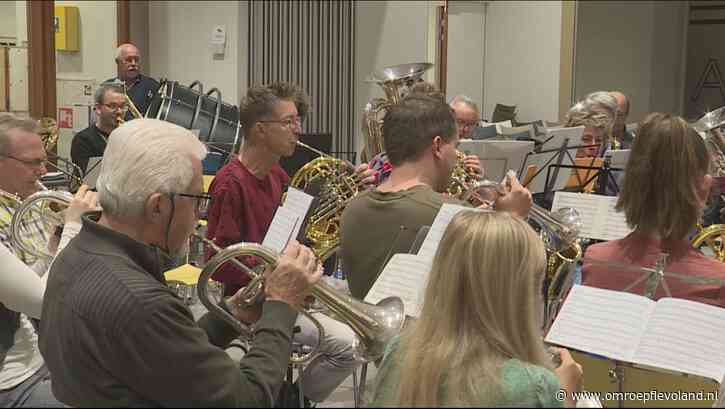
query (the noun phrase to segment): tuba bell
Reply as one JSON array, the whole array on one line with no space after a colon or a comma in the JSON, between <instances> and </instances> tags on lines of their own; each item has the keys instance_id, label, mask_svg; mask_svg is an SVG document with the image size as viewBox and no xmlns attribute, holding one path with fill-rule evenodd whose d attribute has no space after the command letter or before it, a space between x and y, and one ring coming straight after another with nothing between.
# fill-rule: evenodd
<instances>
[{"instance_id":1,"label":"tuba bell","mask_svg":"<svg viewBox=\"0 0 725 409\"><path fill-rule=\"evenodd\" d=\"M382 356L386 344L394 336L398 334L404 321L403 302L397 297L386 298L374 306L354 299L350 296L343 294L321 281L312 287L311 294L334 315L334 318L350 326L356 334L353 350L356 358L361 361L375 360ZM275 268L279 256L275 251L254 243L239 243L220 249L209 240L198 235L205 243L213 245L217 252L206 264L200 275L197 287L199 299L209 311L231 325L248 338L252 337L253 329L243 324L210 299L208 284L211 277L220 266L229 261L240 263L236 258L252 256L257 257L262 263L258 268ZM241 289L243 302L249 305L259 304L263 296L264 280L264 273L258 273L245 266L241 268L251 276L250 284ZM318 351L312 351L303 356L290 358L293 363L306 362ZM299 312L306 314L322 332L321 324L303 310Z\"/></svg>"},{"instance_id":2,"label":"tuba bell","mask_svg":"<svg viewBox=\"0 0 725 409\"><path fill-rule=\"evenodd\" d=\"M375 98L367 104L363 113L363 133L365 144L363 151L363 161L367 162L376 155L384 151L384 142L382 132L383 118L387 109L392 105L398 104L412 85L420 80L424 73L434 65L430 63L412 63L387 67L374 72L371 78L365 81L380 85L385 94L385 98Z\"/></svg>"}]
</instances>

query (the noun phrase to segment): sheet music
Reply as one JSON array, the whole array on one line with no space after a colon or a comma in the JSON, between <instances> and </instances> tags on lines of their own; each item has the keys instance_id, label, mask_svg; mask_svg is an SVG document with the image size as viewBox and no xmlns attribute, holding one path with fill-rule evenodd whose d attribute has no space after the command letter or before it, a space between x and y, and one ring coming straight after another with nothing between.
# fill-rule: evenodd
<instances>
[{"instance_id":1,"label":"sheet music","mask_svg":"<svg viewBox=\"0 0 725 409\"><path fill-rule=\"evenodd\" d=\"M574 285L545 340L546 342L572 348L618 360L632 362L636 347L644 331L644 325L655 307L655 302L639 295L578 285Z\"/></svg>"},{"instance_id":2,"label":"sheet music","mask_svg":"<svg viewBox=\"0 0 725 409\"><path fill-rule=\"evenodd\" d=\"M393 255L368 293L364 301L375 304L385 298L393 296L400 297L404 304L405 314L416 318L419 314L431 265L429 261L418 255L400 253Z\"/></svg>"},{"instance_id":3,"label":"sheet music","mask_svg":"<svg viewBox=\"0 0 725 409\"><path fill-rule=\"evenodd\" d=\"M287 192L285 201L282 207L284 207L292 211L297 216L299 221L295 227L291 237L294 238L298 237L299 231L314 199L314 197L301 190L291 187L290 186Z\"/></svg>"},{"instance_id":4,"label":"sheet music","mask_svg":"<svg viewBox=\"0 0 725 409\"><path fill-rule=\"evenodd\" d=\"M297 236L293 235L298 229L299 221L300 219L293 209L282 207L277 208L273 219L261 245L271 248L279 253L283 251L290 239Z\"/></svg>"},{"instance_id":5,"label":"sheet music","mask_svg":"<svg viewBox=\"0 0 725 409\"><path fill-rule=\"evenodd\" d=\"M719 382L725 375L725 309L692 301L670 298L662 298L657 303L638 346L633 362L665 369L707 377Z\"/></svg>"},{"instance_id":6,"label":"sheet music","mask_svg":"<svg viewBox=\"0 0 725 409\"><path fill-rule=\"evenodd\" d=\"M580 214L582 218L582 226L579 236L582 237L603 240L613 240L620 239L629 234L633 230L627 225L624 213L615 211L614 208L616 204L617 197L582 193L564 192L555 192L552 208L552 212L564 207L570 207L576 209Z\"/></svg>"},{"instance_id":7,"label":"sheet music","mask_svg":"<svg viewBox=\"0 0 725 409\"><path fill-rule=\"evenodd\" d=\"M524 167L531 165L535 166L538 173L526 186L531 193L541 193L545 191L547 174L547 168L553 165L557 165L558 161L557 152L550 152L548 153L530 154L525 160ZM565 188L571 174L571 169L567 168L557 168L555 167L548 171L550 179L549 184L554 177L554 173L558 170L552 190L557 191ZM569 166L574 165L569 155L564 154L562 157L561 165ZM575 150L569 150L573 158Z\"/></svg>"},{"instance_id":8,"label":"sheet music","mask_svg":"<svg viewBox=\"0 0 725 409\"><path fill-rule=\"evenodd\" d=\"M422 245L418 253L422 258L431 261L434 257L439 243L448 225L454 216L461 211L466 210L474 211L478 209L464 206L451 204L444 204L439 211Z\"/></svg>"}]
</instances>

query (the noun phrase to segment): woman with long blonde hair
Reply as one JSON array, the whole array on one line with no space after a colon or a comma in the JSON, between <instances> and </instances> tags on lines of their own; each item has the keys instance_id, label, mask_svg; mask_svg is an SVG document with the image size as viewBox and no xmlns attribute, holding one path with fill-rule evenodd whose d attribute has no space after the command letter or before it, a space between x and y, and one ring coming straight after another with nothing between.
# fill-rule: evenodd
<instances>
[{"instance_id":1,"label":"woman with long blonde hair","mask_svg":"<svg viewBox=\"0 0 725 409\"><path fill-rule=\"evenodd\" d=\"M581 377L581 370L566 350L559 350L562 364L554 373L552 361L543 344L541 331L542 313L541 283L545 269L545 250L541 240L526 222L505 212L484 212L464 211L453 219L444 234L434 260L419 318L389 344L379 371L373 406L429 407L450 406L560 406L564 403L556 399L556 394L562 387L570 392L576 391ZM575 401L567 400L568 405L574 405Z\"/></svg>"}]
</instances>

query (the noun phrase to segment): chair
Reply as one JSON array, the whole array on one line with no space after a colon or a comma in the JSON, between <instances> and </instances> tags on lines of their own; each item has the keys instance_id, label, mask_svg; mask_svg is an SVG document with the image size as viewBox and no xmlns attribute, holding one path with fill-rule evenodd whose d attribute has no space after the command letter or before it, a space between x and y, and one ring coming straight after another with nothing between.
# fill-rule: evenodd
<instances>
[{"instance_id":1,"label":"chair","mask_svg":"<svg viewBox=\"0 0 725 409\"><path fill-rule=\"evenodd\" d=\"M511 106L500 104L496 104L492 117L492 122L499 122L503 121L508 120L514 121L516 116L516 106Z\"/></svg>"},{"instance_id":2,"label":"chair","mask_svg":"<svg viewBox=\"0 0 725 409\"><path fill-rule=\"evenodd\" d=\"M202 162L203 170L203 175L214 175L223 165L226 158L225 155L219 152L211 151L213 152L209 152Z\"/></svg>"}]
</instances>

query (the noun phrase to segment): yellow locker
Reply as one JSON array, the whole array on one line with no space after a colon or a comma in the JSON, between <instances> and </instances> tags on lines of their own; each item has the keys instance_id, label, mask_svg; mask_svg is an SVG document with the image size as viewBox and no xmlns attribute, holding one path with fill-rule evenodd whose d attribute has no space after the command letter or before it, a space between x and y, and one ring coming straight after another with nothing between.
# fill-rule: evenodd
<instances>
[{"instance_id":1,"label":"yellow locker","mask_svg":"<svg viewBox=\"0 0 725 409\"><path fill-rule=\"evenodd\" d=\"M79 9L75 6L55 6L54 26L55 38L55 46L56 50L73 51L79 51Z\"/></svg>"}]
</instances>

